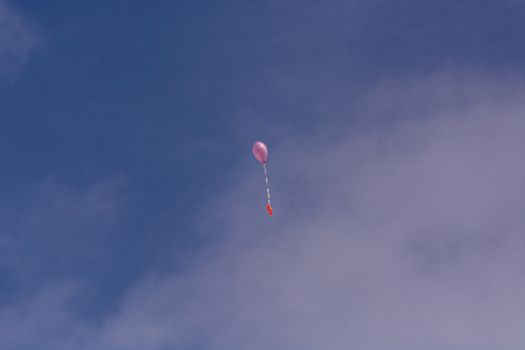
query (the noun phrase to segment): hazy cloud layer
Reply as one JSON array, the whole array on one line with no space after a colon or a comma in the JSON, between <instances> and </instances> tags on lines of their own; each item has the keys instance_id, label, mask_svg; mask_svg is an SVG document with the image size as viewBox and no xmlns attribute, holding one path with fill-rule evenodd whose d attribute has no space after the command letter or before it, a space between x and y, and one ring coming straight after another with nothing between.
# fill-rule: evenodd
<instances>
[{"instance_id":1,"label":"hazy cloud layer","mask_svg":"<svg viewBox=\"0 0 525 350\"><path fill-rule=\"evenodd\" d=\"M105 337L115 348L138 349L188 348L199 345L207 349L496 349L521 349L525 344L525 281L522 277L525 270L525 221L522 210L525 204L525 150L523 108L525 89L520 83L484 77L443 75L406 82L392 81L375 90L360 104L363 123L348 131L343 139L294 140L292 144L273 150L271 162L276 218L266 218L260 201L264 191L256 164L247 164L247 170L238 177L248 179L229 196L214 204L214 212L223 210L228 234L206 253L195 258L194 267L185 273L159 278L151 277L129 292L121 306L121 313L108 322ZM366 121L379 114L396 116L396 121L385 127L371 128Z\"/></svg>"}]
</instances>

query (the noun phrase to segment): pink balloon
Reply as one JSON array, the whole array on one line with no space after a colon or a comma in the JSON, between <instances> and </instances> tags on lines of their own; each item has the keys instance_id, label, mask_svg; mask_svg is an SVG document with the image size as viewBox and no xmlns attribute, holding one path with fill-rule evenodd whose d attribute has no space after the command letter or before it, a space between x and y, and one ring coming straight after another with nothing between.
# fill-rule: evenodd
<instances>
[{"instance_id":1,"label":"pink balloon","mask_svg":"<svg viewBox=\"0 0 525 350\"><path fill-rule=\"evenodd\" d=\"M255 142L252 148L252 152L255 157L261 164L265 164L267 161L268 155L268 151L267 147L263 142L259 141L258 141L256 142Z\"/></svg>"}]
</instances>

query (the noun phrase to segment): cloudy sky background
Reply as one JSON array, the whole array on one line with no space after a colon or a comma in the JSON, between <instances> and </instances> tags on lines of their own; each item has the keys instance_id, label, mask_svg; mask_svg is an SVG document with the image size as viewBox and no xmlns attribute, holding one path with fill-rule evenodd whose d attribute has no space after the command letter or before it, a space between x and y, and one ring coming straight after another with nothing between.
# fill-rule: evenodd
<instances>
[{"instance_id":1,"label":"cloudy sky background","mask_svg":"<svg viewBox=\"0 0 525 350\"><path fill-rule=\"evenodd\" d=\"M163 1L152 3L123 1L80 3L0 0L0 285L0 345L1 349L86 350L152 349L233 350L241 349L312 350L517 350L525 347L525 137L525 76L525 5L518 1L261 1L257 2ZM265 216L263 173L251 154L251 144L261 138L270 146L270 177L275 216Z\"/></svg>"}]
</instances>

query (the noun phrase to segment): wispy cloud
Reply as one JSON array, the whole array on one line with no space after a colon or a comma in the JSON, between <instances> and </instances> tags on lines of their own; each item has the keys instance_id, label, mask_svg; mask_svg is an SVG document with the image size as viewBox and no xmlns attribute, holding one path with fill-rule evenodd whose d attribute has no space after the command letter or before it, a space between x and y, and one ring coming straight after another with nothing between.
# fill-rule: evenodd
<instances>
[{"instance_id":1,"label":"wispy cloud","mask_svg":"<svg viewBox=\"0 0 525 350\"><path fill-rule=\"evenodd\" d=\"M38 41L36 32L34 26L25 16L15 9L8 1L0 0L0 73L5 76L10 77L19 72L27 62L33 49Z\"/></svg>"},{"instance_id":2,"label":"wispy cloud","mask_svg":"<svg viewBox=\"0 0 525 350\"><path fill-rule=\"evenodd\" d=\"M27 280L35 283L43 277L58 276L63 275L71 264L95 261L103 247L96 246L103 242L117 221L121 206L118 194L120 183L116 181L107 181L82 189L64 184L51 177L37 184L23 188L4 190L3 198L0 202L0 216L2 220L2 227L0 231L0 268L9 273L19 281Z\"/></svg>"},{"instance_id":3,"label":"wispy cloud","mask_svg":"<svg viewBox=\"0 0 525 350\"><path fill-rule=\"evenodd\" d=\"M78 286L67 283L55 283L47 286L33 295L18 302L0 307L0 347L7 349L31 349L36 346L42 350L73 348L80 349L82 344L86 342L89 328L74 319L68 309L67 305Z\"/></svg>"},{"instance_id":4,"label":"wispy cloud","mask_svg":"<svg viewBox=\"0 0 525 350\"><path fill-rule=\"evenodd\" d=\"M107 242L115 238L111 236L118 222L123 208L120 193L123 182L119 179L104 181L83 188L66 184L53 177L48 177L43 181L23 187L1 188L0 213L0 270L2 274L0 308L0 348L11 349L31 349L36 346L40 349L61 349L72 348L79 349L93 339L93 325L79 317L78 307L83 308L86 303L81 299L97 288L88 276L97 269L104 270L104 257L108 253L105 249Z\"/></svg>"}]
</instances>

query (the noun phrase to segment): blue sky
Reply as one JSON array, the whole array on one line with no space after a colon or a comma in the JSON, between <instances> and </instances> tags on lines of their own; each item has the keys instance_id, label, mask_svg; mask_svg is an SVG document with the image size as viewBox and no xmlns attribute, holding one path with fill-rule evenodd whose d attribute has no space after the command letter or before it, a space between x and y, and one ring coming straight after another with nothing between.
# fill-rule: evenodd
<instances>
[{"instance_id":1,"label":"blue sky","mask_svg":"<svg viewBox=\"0 0 525 350\"><path fill-rule=\"evenodd\" d=\"M525 304L519 297L525 293L522 214L525 173L523 131L525 39L525 5L518 1L271 1L57 1L0 0L0 330L0 347L7 349L343 349L522 349L524 345ZM270 220L265 216L262 171L251 156L251 144L259 138L269 144L272 197L276 215Z\"/></svg>"}]
</instances>

